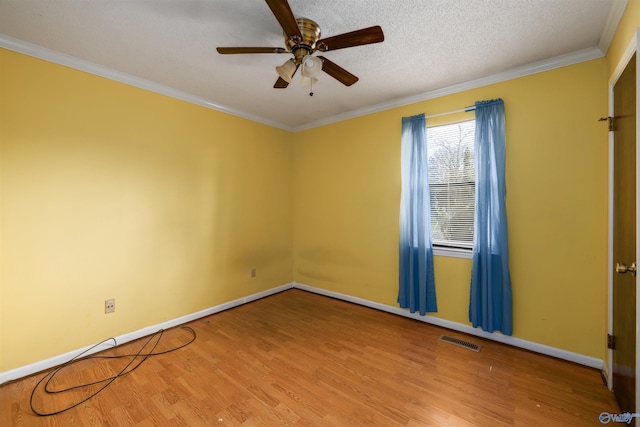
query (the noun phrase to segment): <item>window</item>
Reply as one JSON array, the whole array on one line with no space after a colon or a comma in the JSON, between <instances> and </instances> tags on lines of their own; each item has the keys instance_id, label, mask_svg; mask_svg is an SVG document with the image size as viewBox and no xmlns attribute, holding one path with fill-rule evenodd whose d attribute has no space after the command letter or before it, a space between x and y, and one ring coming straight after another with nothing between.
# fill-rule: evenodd
<instances>
[{"instance_id":1,"label":"window","mask_svg":"<svg viewBox=\"0 0 640 427\"><path fill-rule=\"evenodd\" d=\"M428 166L431 215L432 242L435 247L471 249L473 245L475 198L474 146L475 126L475 120L427 128Z\"/></svg>"}]
</instances>

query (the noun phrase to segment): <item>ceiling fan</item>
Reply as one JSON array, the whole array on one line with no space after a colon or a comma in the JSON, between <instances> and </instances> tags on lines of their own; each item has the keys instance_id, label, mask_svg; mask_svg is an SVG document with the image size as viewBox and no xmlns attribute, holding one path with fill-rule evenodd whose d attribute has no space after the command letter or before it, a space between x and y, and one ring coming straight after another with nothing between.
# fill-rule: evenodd
<instances>
[{"instance_id":1,"label":"ceiling fan","mask_svg":"<svg viewBox=\"0 0 640 427\"><path fill-rule=\"evenodd\" d=\"M345 48L375 43L384 41L384 35L380 26L374 26L322 39L319 25L310 19L304 18L295 18L287 0L265 0L283 30L286 48L274 47L217 47L217 53L225 54L288 53L294 55L281 66L276 67L279 77L274 86L279 89L287 87L297 70L302 66L302 77L309 79L312 84L319 72L323 71L345 85L350 86L358 81L358 77L323 56L313 54L317 52L325 52Z\"/></svg>"}]
</instances>

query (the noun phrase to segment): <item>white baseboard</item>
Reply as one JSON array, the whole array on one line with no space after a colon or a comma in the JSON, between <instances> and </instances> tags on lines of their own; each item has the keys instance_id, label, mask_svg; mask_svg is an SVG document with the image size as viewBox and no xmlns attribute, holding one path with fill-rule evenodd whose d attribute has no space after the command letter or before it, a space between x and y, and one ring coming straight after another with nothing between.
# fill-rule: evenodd
<instances>
[{"instance_id":1,"label":"white baseboard","mask_svg":"<svg viewBox=\"0 0 640 427\"><path fill-rule=\"evenodd\" d=\"M168 329L180 325L223 311L281 292L292 288L294 283L289 283L271 289L225 303L161 323L118 336L114 337L118 345L126 343L152 334L161 329ZM8 382L44 371L67 362L74 357L81 353L90 349L92 346L82 348L59 355L40 361L4 372L0 372L0 385ZM109 341L88 351L86 355L93 354L114 347L113 341Z\"/></svg>"},{"instance_id":2,"label":"white baseboard","mask_svg":"<svg viewBox=\"0 0 640 427\"><path fill-rule=\"evenodd\" d=\"M499 342L520 348L565 360L601 370L603 369L603 360L588 356L529 341L518 338L497 333L489 333L473 327L455 322L427 315L422 316L417 313L411 313L404 309L355 297L310 286L294 282L293 287L299 289L338 299L398 315L464 333Z\"/></svg>"},{"instance_id":3,"label":"white baseboard","mask_svg":"<svg viewBox=\"0 0 640 427\"><path fill-rule=\"evenodd\" d=\"M349 302L457 331L499 342L598 369L603 370L603 361L599 359L517 338L500 334L490 333L462 324L430 316L421 316L416 313L411 313L404 309L306 285L296 282L292 282L274 288L180 317L168 321L115 337L117 344L123 344L150 335L161 329L166 329L174 327L272 295L293 288L299 289ZM81 353L92 347L88 346L4 372L0 372L0 385L21 378L61 365ZM92 349L87 355L92 354L114 347L111 341Z\"/></svg>"}]
</instances>

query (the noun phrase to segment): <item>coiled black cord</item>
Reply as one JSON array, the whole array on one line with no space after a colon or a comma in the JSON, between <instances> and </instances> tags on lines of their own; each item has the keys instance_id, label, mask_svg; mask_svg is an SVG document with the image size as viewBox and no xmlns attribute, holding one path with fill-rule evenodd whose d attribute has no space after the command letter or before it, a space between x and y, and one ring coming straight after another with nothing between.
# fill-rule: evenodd
<instances>
[{"instance_id":1,"label":"coiled black cord","mask_svg":"<svg viewBox=\"0 0 640 427\"><path fill-rule=\"evenodd\" d=\"M109 341L113 341L114 345L117 345L115 338L110 338L96 344L77 355L67 362L59 366L47 374L35 384L30 397L30 406L32 411L39 416L47 416L56 415L62 413L78 406L94 397L109 386L117 379L122 377L132 372L151 356L157 356L169 353L185 347L194 342L196 338L196 334L194 330L186 325L181 328L191 332L192 336L190 340L184 344L161 352L154 352L164 333L164 328L151 335L137 353L113 356L94 355L82 357L84 354ZM70 387L62 389L53 390L50 386L52 381L60 371L78 362L94 359L123 359L126 358L132 358L116 375L93 382ZM38 387L45 381L43 389L47 394L63 393L78 389L90 387L104 383L104 385L87 397L63 409L52 412L42 412L35 409L33 402ZM153 342L151 350L145 353L142 351Z\"/></svg>"}]
</instances>

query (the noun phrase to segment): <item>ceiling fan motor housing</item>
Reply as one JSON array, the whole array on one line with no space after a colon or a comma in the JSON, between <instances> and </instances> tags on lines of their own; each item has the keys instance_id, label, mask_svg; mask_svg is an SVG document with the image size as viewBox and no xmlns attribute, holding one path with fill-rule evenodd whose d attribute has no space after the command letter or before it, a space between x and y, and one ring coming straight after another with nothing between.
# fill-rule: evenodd
<instances>
[{"instance_id":1,"label":"ceiling fan motor housing","mask_svg":"<svg viewBox=\"0 0 640 427\"><path fill-rule=\"evenodd\" d=\"M289 51L294 55L296 64L300 65L303 59L306 55L310 55L316 50L316 43L320 38L321 34L321 30L318 24L313 20L306 18L297 18L296 21L302 35L302 40L296 40L297 37L290 37L284 33L285 43Z\"/></svg>"},{"instance_id":2,"label":"ceiling fan motor housing","mask_svg":"<svg viewBox=\"0 0 640 427\"><path fill-rule=\"evenodd\" d=\"M283 31L285 44L285 48L275 47L218 47L217 51L221 54L247 54L290 53L293 57L280 66L276 67L279 77L273 87L279 89L287 88L296 71L302 67L302 77L308 77L312 83L318 72L324 72L346 86L350 86L358 81L358 77L323 56L313 54L319 51L325 52L357 46L361 46L384 41L384 35L381 27L377 25L336 35L328 38L321 38L320 26L313 20L306 18L296 18L291 9L288 0L265 0Z\"/></svg>"}]
</instances>

